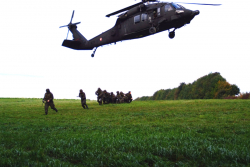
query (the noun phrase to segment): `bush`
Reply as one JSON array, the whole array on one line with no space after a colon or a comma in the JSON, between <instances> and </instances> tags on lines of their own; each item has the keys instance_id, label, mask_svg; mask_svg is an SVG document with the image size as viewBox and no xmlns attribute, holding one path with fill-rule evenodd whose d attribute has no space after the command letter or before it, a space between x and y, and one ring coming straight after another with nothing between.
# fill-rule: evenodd
<instances>
[{"instance_id":1,"label":"bush","mask_svg":"<svg viewBox=\"0 0 250 167\"><path fill-rule=\"evenodd\" d=\"M240 93L239 98L240 99L250 99L250 93L246 93L248 92L244 93Z\"/></svg>"}]
</instances>

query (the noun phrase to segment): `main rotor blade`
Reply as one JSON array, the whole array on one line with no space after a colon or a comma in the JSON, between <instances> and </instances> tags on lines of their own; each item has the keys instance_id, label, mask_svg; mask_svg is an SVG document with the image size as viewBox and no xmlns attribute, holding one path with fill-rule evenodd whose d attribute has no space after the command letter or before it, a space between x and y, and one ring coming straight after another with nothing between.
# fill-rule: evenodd
<instances>
[{"instance_id":1,"label":"main rotor blade","mask_svg":"<svg viewBox=\"0 0 250 167\"><path fill-rule=\"evenodd\" d=\"M206 5L215 6L219 6L223 4L211 4L197 3L193 3L179 2L174 2L177 3L188 4L201 5Z\"/></svg>"},{"instance_id":2,"label":"main rotor blade","mask_svg":"<svg viewBox=\"0 0 250 167\"><path fill-rule=\"evenodd\" d=\"M70 23L72 23L72 20L74 16L74 9L73 11Z\"/></svg>"},{"instance_id":3,"label":"main rotor blade","mask_svg":"<svg viewBox=\"0 0 250 167\"><path fill-rule=\"evenodd\" d=\"M136 4L130 6L117 11L109 14L105 16L108 17L109 17L116 14L120 13L124 11L126 11L135 7L139 5L144 3L145 2L140 2Z\"/></svg>"}]
</instances>

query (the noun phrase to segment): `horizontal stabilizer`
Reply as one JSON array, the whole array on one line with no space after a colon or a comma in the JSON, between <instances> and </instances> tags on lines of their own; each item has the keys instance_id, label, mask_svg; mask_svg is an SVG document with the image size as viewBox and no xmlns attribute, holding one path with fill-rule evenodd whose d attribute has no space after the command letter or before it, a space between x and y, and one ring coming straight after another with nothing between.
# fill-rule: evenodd
<instances>
[{"instance_id":1,"label":"horizontal stabilizer","mask_svg":"<svg viewBox=\"0 0 250 167\"><path fill-rule=\"evenodd\" d=\"M62 46L63 46L74 49L80 49L81 43L80 41L66 40L64 40Z\"/></svg>"}]
</instances>

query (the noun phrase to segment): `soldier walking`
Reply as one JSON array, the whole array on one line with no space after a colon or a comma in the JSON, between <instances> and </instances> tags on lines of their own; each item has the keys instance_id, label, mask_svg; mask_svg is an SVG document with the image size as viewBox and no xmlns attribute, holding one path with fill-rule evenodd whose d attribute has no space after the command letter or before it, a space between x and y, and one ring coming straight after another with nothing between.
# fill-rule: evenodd
<instances>
[{"instance_id":1,"label":"soldier walking","mask_svg":"<svg viewBox=\"0 0 250 167\"><path fill-rule=\"evenodd\" d=\"M45 102L45 113L47 116L48 112L48 108L50 105L51 109L52 109L56 111L57 113L58 111L55 107L53 100L54 99L53 95L48 88L47 90L46 88L46 92L43 99L43 102Z\"/></svg>"},{"instance_id":2,"label":"soldier walking","mask_svg":"<svg viewBox=\"0 0 250 167\"><path fill-rule=\"evenodd\" d=\"M84 108L88 109L88 107L86 103L86 96L82 89L80 89L79 97L81 98L81 103L83 108L86 109Z\"/></svg>"}]
</instances>

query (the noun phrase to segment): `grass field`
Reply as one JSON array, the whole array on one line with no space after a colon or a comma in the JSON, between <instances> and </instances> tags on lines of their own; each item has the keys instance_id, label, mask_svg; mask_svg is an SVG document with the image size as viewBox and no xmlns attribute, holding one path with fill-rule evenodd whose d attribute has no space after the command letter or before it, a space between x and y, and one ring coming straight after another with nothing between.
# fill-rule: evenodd
<instances>
[{"instance_id":1,"label":"grass field","mask_svg":"<svg viewBox=\"0 0 250 167\"><path fill-rule=\"evenodd\" d=\"M87 101L89 109L85 110L81 107L80 100L54 100L58 113L50 109L48 115L44 115L44 106L42 106L42 99L14 99L2 98L0 101L0 166L85 166L185 166L250 166L250 100L187 100L165 101L134 101L129 104L118 104L98 105L96 101Z\"/></svg>"}]
</instances>

